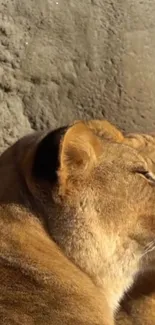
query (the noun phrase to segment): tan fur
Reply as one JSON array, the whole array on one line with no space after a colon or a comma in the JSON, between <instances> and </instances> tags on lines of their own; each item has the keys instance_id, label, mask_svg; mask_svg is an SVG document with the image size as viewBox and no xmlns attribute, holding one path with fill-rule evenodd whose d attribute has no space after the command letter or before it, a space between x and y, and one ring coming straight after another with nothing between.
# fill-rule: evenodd
<instances>
[{"instance_id":1,"label":"tan fur","mask_svg":"<svg viewBox=\"0 0 155 325\"><path fill-rule=\"evenodd\" d=\"M0 318L5 325L24 324L55 325L59 324L78 325L86 324L99 325L113 325L113 317L125 292L131 287L139 270L149 269L154 261L155 255L153 251L145 255L147 248L154 239L155 229L155 188L154 183L141 174L141 170L146 169L153 173L153 164L148 158L114 127L104 121L88 121L86 122L77 122L66 130L62 136L56 135L37 134L31 135L22 139L2 155L0 159L0 177L1 181L0 192ZM49 137L53 144L47 146L48 150L43 156L36 158L41 144ZM57 169L53 171L52 167L56 145L59 139L58 164L53 165ZM51 174L48 161L44 164L45 157L51 161ZM39 165L34 163L41 158Z\"/></svg>"}]
</instances>

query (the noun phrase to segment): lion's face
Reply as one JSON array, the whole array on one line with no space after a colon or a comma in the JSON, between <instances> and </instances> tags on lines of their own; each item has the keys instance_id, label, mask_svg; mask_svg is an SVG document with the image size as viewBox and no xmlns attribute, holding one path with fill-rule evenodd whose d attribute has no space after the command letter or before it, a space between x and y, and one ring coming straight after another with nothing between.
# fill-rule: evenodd
<instances>
[{"instance_id":1,"label":"lion's face","mask_svg":"<svg viewBox=\"0 0 155 325\"><path fill-rule=\"evenodd\" d=\"M112 143L108 143L103 140L102 143L102 152L95 167L91 172L90 177L85 187L83 184L84 193L88 192L88 188L91 188L91 191L95 208L98 212L99 221L103 223L103 228L116 239L118 244L120 238L126 246L126 247L135 242L138 250L141 255L145 254L147 250L155 246L155 182L154 165L152 160L148 159L148 156L143 151L143 154L137 149L130 147L125 144Z\"/></svg>"}]
</instances>

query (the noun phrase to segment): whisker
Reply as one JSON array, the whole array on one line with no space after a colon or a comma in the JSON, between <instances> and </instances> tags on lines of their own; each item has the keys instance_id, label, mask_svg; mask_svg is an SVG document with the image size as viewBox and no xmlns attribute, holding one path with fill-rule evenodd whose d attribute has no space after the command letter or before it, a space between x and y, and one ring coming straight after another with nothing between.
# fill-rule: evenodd
<instances>
[{"instance_id":1,"label":"whisker","mask_svg":"<svg viewBox=\"0 0 155 325\"><path fill-rule=\"evenodd\" d=\"M155 250L155 241L151 241L150 243L146 245L145 250L141 257L143 257L154 250Z\"/></svg>"}]
</instances>

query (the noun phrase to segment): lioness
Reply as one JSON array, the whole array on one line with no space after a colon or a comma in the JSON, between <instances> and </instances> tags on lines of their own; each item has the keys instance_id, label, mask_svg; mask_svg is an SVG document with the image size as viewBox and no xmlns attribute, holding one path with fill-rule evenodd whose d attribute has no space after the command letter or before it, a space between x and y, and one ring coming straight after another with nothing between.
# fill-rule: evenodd
<instances>
[{"instance_id":1,"label":"lioness","mask_svg":"<svg viewBox=\"0 0 155 325\"><path fill-rule=\"evenodd\" d=\"M20 324L55 325L60 324L67 325L114 325L114 315L125 292L131 287L138 272L150 266L154 258L153 252L155 236L155 180L152 163L115 128L105 121L94 121L82 122L78 121L73 125L44 133L35 133L20 140L0 156L0 177L1 181L0 192L0 323L7 325Z\"/></svg>"}]
</instances>

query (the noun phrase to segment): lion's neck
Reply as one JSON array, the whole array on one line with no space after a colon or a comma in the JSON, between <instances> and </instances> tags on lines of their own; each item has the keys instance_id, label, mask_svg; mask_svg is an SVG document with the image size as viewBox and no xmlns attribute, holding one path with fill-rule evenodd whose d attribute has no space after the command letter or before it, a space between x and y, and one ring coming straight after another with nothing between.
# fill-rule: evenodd
<instances>
[{"instance_id":1,"label":"lion's neck","mask_svg":"<svg viewBox=\"0 0 155 325\"><path fill-rule=\"evenodd\" d=\"M138 258L134 258L134 247L130 250L129 248L123 250L121 243L117 242L114 237L110 239L110 236L104 236L100 229L95 226L87 225L84 224L80 227L71 225L72 221L67 224L63 224L61 229L59 228L58 230L50 228L51 235L65 253L78 267L90 277L103 292L107 299L110 307L114 312L118 306L120 301L124 294L131 286L134 280L135 275L138 271Z\"/></svg>"},{"instance_id":2,"label":"lion's neck","mask_svg":"<svg viewBox=\"0 0 155 325\"><path fill-rule=\"evenodd\" d=\"M106 267L105 266L105 271L103 275L101 276L96 277L96 282L98 286L100 286L104 294L107 298L109 306L114 313L118 309L120 302L122 299L124 295L131 287L132 286L137 272L133 273L131 271L131 275L129 275L125 276L125 272L122 272L121 266L120 269L117 264L116 271L117 269L117 274L113 273L112 266L108 268ZM113 267L115 268L114 264Z\"/></svg>"},{"instance_id":3,"label":"lion's neck","mask_svg":"<svg viewBox=\"0 0 155 325\"><path fill-rule=\"evenodd\" d=\"M131 243L121 242L120 236L115 233L111 233L104 224L104 230L94 212L91 212L91 207L87 213L87 217L83 214L80 215L74 211L68 210L64 207L53 204L53 206L46 204L46 208L43 204L44 217L46 220L48 229L52 239L53 239L69 259L93 280L94 283L103 291L103 295L106 296L110 308L114 313L118 305L124 294L131 286L134 280L136 274L139 270L139 256L134 253L138 251L136 242Z\"/></svg>"},{"instance_id":4,"label":"lion's neck","mask_svg":"<svg viewBox=\"0 0 155 325\"><path fill-rule=\"evenodd\" d=\"M92 255L88 248L84 253L84 249L77 257L77 253L68 256L75 262L76 266L77 265L86 273L90 276L97 286L100 287L103 292L103 295L106 296L109 306L114 313L118 307L120 302L124 295L131 287L134 281L136 275L138 271L138 265L134 261L130 263L130 267L128 264L129 261L128 258L124 258L123 263L120 262L112 256L110 261L105 259L101 260L99 255L98 255L93 252ZM125 267L126 264L129 267Z\"/></svg>"}]
</instances>

